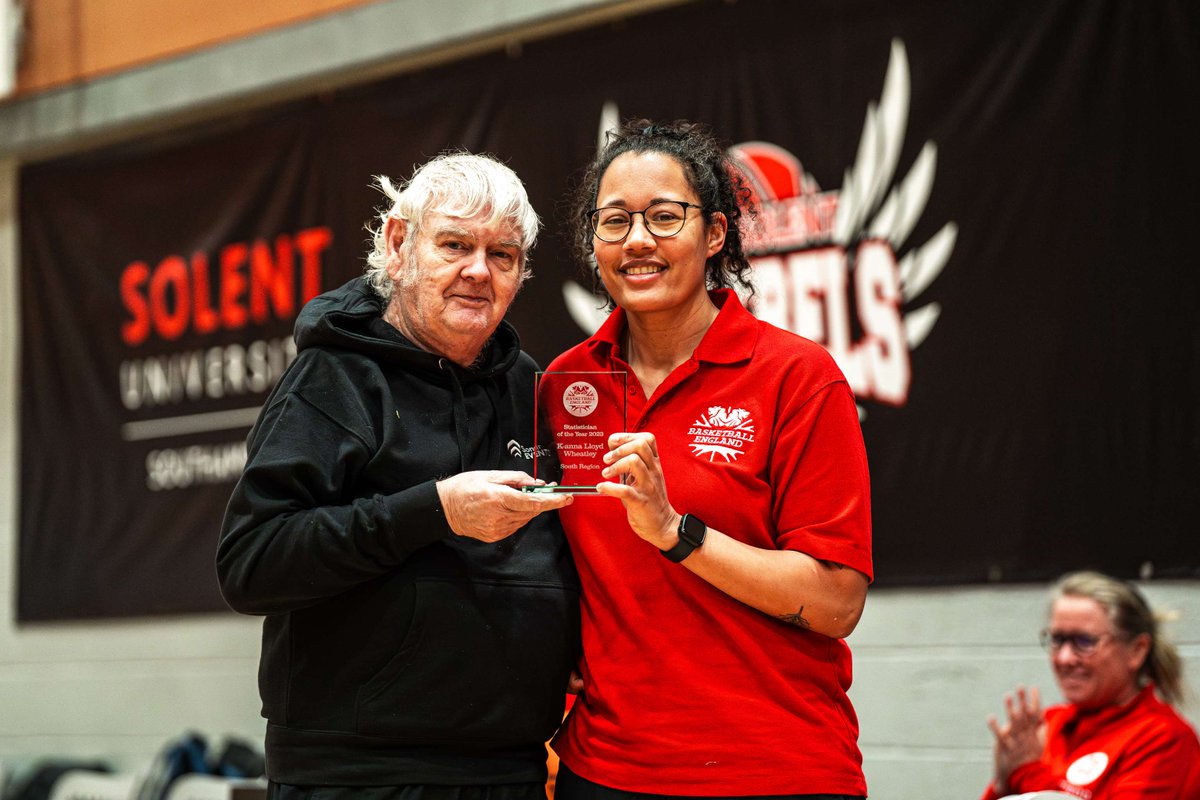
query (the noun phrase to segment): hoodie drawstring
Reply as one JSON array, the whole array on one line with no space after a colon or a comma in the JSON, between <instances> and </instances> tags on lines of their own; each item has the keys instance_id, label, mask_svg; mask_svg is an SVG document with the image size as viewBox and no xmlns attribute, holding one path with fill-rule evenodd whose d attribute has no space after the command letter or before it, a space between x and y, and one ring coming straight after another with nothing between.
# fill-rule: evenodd
<instances>
[{"instance_id":1,"label":"hoodie drawstring","mask_svg":"<svg viewBox=\"0 0 1200 800\"><path fill-rule=\"evenodd\" d=\"M460 472L467 472L466 453L466 447L470 439L470 434L463 389L453 366L446 358L439 358L438 363L439 367L447 372L450 376L454 394L453 412L455 431L460 459Z\"/></svg>"}]
</instances>

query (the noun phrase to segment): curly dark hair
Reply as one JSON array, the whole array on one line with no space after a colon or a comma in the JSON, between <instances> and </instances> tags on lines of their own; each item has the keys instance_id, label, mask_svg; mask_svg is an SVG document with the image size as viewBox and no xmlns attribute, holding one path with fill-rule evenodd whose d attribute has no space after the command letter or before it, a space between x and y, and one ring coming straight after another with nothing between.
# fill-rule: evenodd
<instances>
[{"instance_id":1,"label":"curly dark hair","mask_svg":"<svg viewBox=\"0 0 1200 800\"><path fill-rule=\"evenodd\" d=\"M570 220L574 228L572 248L584 271L589 272L596 291L611 300L592 266L593 242L588 216L596 205L600 181L610 165L618 157L627 153L659 152L674 158L683 168L687 180L700 199L706 222L712 222L715 212L723 213L729 223L723 248L706 261L706 281L709 288L733 288L736 284L753 291L750 275L751 266L744 250L742 225L756 214L752 193L741 172L726 154L726 150L705 125L684 120L657 122L646 119L628 119L615 131L608 132L606 143L583 174L569 201Z\"/></svg>"}]
</instances>

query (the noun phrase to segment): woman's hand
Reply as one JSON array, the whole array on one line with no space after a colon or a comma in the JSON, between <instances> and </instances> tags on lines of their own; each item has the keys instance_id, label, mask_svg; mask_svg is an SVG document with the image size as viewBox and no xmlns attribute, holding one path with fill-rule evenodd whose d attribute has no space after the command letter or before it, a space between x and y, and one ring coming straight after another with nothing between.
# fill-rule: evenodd
<instances>
[{"instance_id":1,"label":"woman's hand","mask_svg":"<svg viewBox=\"0 0 1200 800\"><path fill-rule=\"evenodd\" d=\"M605 454L604 461L608 465L601 474L609 481L598 484L598 493L619 499L626 508L628 523L637 535L661 550L667 550L678 543L678 527L681 517L670 504L654 435L647 432L619 432L611 435L608 440L609 452Z\"/></svg>"},{"instance_id":2,"label":"woman's hand","mask_svg":"<svg viewBox=\"0 0 1200 800\"><path fill-rule=\"evenodd\" d=\"M794 551L754 547L709 526L705 542L682 562L683 566L722 592L781 621L838 639L850 634L862 613L868 581L862 573ZM660 550L669 550L679 542L678 529L681 518L669 501L654 434L644 432L630 433L612 433L602 475L609 481L597 484L598 493L620 499L626 511L628 523L638 536Z\"/></svg>"},{"instance_id":3,"label":"woman's hand","mask_svg":"<svg viewBox=\"0 0 1200 800\"><path fill-rule=\"evenodd\" d=\"M1038 760L1041 756L1044 748L1042 725L1043 717L1038 688L1032 687L1027 694L1024 686L1018 686L1015 693L1006 695L1004 699L1007 718L1007 722L1001 725L995 716L989 716L987 722L995 737L994 756L994 774L993 785L996 791L1002 794L1009 792L1008 780L1012 772L1021 765Z\"/></svg>"}]
</instances>

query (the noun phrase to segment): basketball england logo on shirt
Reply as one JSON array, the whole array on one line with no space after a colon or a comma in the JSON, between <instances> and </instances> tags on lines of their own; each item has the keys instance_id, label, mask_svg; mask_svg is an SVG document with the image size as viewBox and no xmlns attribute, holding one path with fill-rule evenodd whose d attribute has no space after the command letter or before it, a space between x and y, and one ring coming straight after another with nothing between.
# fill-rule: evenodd
<instances>
[{"instance_id":1,"label":"basketball england logo on shirt","mask_svg":"<svg viewBox=\"0 0 1200 800\"><path fill-rule=\"evenodd\" d=\"M688 430L687 435L690 439L689 446L695 456L714 462L719 457L726 462L736 461L755 440L754 423L749 411L743 408L719 406L710 406L707 411L699 416Z\"/></svg>"}]
</instances>

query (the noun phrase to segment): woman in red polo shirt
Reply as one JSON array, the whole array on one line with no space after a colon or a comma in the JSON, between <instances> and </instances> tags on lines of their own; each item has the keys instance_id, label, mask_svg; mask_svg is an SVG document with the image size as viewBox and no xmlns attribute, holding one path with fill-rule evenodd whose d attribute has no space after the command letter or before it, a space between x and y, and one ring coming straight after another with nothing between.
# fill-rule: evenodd
<instances>
[{"instance_id":1,"label":"woman in red polo shirt","mask_svg":"<svg viewBox=\"0 0 1200 800\"><path fill-rule=\"evenodd\" d=\"M855 403L844 377L823 347L753 318L731 287L746 286L749 269L740 226L750 193L720 146L706 130L692 123L658 123L629 121L609 139L581 183L577 195L580 255L586 264L594 255L597 278L616 308L597 334L556 359L549 370L628 373L626 432L611 435L600 496L580 498L561 515L581 575L584 648L581 671L585 688L553 745L561 759L556 800L615 800L643 795L705 797L865 797L856 718L846 693L851 681L851 653L843 640L859 621L871 575L869 477Z\"/></svg>"},{"instance_id":2,"label":"woman in red polo shirt","mask_svg":"<svg viewBox=\"0 0 1200 800\"><path fill-rule=\"evenodd\" d=\"M1006 697L1007 721L987 720L995 737L994 779L983 800L994 800L1002 795L1051 790L1086 800L1200 800L1200 743L1191 727L1169 706L1184 695L1180 658L1173 646L1162 637L1156 617L1139 591L1132 584L1094 572L1078 572L1062 577L1053 589L1049 626L1041 635L1065 704L1041 711L1037 689Z\"/></svg>"}]
</instances>

